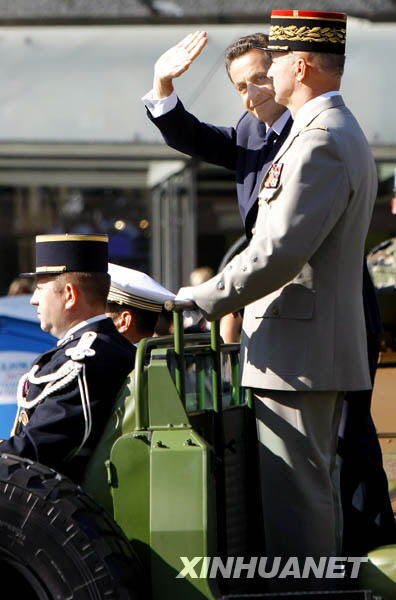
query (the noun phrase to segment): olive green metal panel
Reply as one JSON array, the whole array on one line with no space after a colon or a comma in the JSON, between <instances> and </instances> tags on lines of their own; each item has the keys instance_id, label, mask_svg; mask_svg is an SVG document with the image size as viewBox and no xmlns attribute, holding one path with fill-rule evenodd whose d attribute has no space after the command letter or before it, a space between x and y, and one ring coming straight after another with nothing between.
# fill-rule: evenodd
<instances>
[{"instance_id":1,"label":"olive green metal panel","mask_svg":"<svg viewBox=\"0 0 396 600\"><path fill-rule=\"evenodd\" d=\"M152 350L152 356L150 364L147 370L147 380L149 411L149 421L151 427L166 426L171 425L175 427L188 427L188 419L172 378L167 366L166 355L166 349Z\"/></svg>"},{"instance_id":2,"label":"olive green metal panel","mask_svg":"<svg viewBox=\"0 0 396 600\"><path fill-rule=\"evenodd\" d=\"M148 546L150 538L149 529L149 496L150 474L150 444L148 432L139 432L139 434L125 434L116 441L111 452L111 479L114 513L114 518L126 535L130 539L144 562L149 563Z\"/></svg>"},{"instance_id":3,"label":"olive green metal panel","mask_svg":"<svg viewBox=\"0 0 396 600\"><path fill-rule=\"evenodd\" d=\"M215 581L202 578L175 578L184 567L181 557L186 557L190 560L195 557L214 556L218 554L216 543L216 514L215 479L213 470L214 458L208 445L191 430L157 431L153 433L151 455L150 501L150 545L153 551L151 564L153 600L168 598L175 600L191 600L217 597L218 593ZM161 556L161 562L156 558Z\"/></svg>"},{"instance_id":4,"label":"olive green metal panel","mask_svg":"<svg viewBox=\"0 0 396 600\"><path fill-rule=\"evenodd\" d=\"M362 563L359 572L359 582L362 589L369 589L380 596L384 600L395 600L396 596L396 545L390 545L381 547L369 553L367 563Z\"/></svg>"}]
</instances>

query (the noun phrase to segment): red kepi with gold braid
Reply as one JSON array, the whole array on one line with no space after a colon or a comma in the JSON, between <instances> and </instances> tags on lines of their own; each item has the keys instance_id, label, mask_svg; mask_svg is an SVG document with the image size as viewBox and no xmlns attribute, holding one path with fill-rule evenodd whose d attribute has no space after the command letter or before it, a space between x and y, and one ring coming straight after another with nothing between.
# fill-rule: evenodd
<instances>
[{"instance_id":1,"label":"red kepi with gold braid","mask_svg":"<svg viewBox=\"0 0 396 600\"><path fill-rule=\"evenodd\" d=\"M272 10L271 17L271 24L269 36L268 50L273 52L301 51L322 52L340 54L345 54L346 26L347 17L346 13L294 10Z\"/></svg>"}]
</instances>

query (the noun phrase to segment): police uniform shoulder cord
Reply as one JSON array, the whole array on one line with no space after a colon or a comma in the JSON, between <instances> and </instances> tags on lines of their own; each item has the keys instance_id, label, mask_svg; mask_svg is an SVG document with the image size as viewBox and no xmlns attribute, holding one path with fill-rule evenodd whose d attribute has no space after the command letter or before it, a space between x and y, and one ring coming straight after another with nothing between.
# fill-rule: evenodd
<instances>
[{"instance_id":1,"label":"police uniform shoulder cord","mask_svg":"<svg viewBox=\"0 0 396 600\"><path fill-rule=\"evenodd\" d=\"M54 373L37 377L35 375L40 365L34 365L31 370L20 378L18 385L17 397L18 409L11 435L15 435L21 420L22 409L31 409L35 407L51 394L59 390L68 386L71 382L77 378L79 387L84 417L85 425L83 440L75 451L66 458L69 459L80 451L90 434L92 426L92 422L88 389L86 378L85 367L83 361L85 357L90 357L95 355L95 351L91 347L97 336L93 331L84 333L76 346L65 351L66 356L71 358ZM37 397L30 401L25 398L23 392L26 381L38 385L46 383L44 388Z\"/></svg>"}]
</instances>

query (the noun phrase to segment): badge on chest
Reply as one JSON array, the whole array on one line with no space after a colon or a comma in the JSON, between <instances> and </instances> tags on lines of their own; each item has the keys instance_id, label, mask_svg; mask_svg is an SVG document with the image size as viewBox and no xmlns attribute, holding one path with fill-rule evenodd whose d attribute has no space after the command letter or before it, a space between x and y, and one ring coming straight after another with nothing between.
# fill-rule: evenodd
<instances>
[{"instance_id":1,"label":"badge on chest","mask_svg":"<svg viewBox=\"0 0 396 600\"><path fill-rule=\"evenodd\" d=\"M267 189L274 189L278 187L280 183L281 175L283 167L283 163L272 163L272 164L264 180L263 187Z\"/></svg>"}]
</instances>

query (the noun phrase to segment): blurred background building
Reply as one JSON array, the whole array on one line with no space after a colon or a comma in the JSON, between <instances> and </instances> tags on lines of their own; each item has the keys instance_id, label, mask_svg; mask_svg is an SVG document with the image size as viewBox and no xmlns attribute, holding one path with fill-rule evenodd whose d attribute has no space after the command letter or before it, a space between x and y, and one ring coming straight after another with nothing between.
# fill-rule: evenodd
<instances>
[{"instance_id":1,"label":"blurred background building","mask_svg":"<svg viewBox=\"0 0 396 600\"><path fill-rule=\"evenodd\" d=\"M141 97L151 88L154 61L161 53L193 29L206 29L210 41L192 70L177 81L177 90L187 108L203 120L226 126L234 125L242 112L239 97L232 88L223 68L223 51L228 44L244 34L267 30L272 3L267 0L117 0L108 3L100 0L16 0L0 3L0 293L5 293L10 282L19 272L31 270L34 259L34 236L39 233L62 232L105 232L110 234L111 261L146 271L173 290L188 282L189 273L198 265L206 264L216 269L227 249L243 233L236 204L233 175L226 170L198 162L166 147L154 126L146 119ZM366 249L396 234L396 215L391 211L396 163L395 67L396 61L396 0L390 0L315 1L316 10L340 10L352 15L348 24L347 64L341 93L358 118L370 142L378 165L379 192ZM312 1L282 2L282 8L312 8Z\"/></svg>"}]
</instances>

